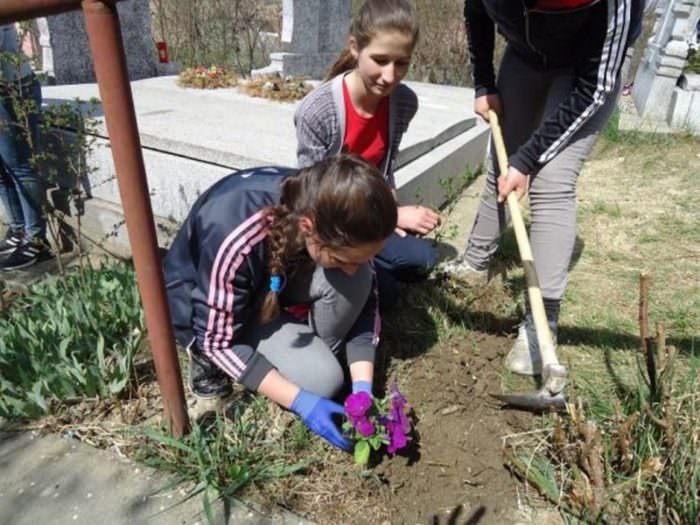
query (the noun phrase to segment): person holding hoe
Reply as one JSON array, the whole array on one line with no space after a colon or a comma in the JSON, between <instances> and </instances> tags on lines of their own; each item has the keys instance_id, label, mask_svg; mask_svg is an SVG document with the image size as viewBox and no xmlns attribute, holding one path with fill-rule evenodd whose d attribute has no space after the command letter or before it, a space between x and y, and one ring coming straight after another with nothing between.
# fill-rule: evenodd
<instances>
[{"instance_id":1,"label":"person holding hoe","mask_svg":"<svg viewBox=\"0 0 700 525\"><path fill-rule=\"evenodd\" d=\"M626 50L640 33L643 9L643 0L466 0L464 10L475 89L474 111L487 121L490 109L499 115L509 156L507 173L500 173L493 147L489 159L487 181L464 254L447 268L456 273L485 275L491 258L497 249L498 239L508 220L503 202L514 190L520 198L528 193L531 212L530 236L536 272L539 277L547 318L552 334L556 336L560 306L566 285L576 236L576 189L579 175L600 131L614 110L620 89L620 74ZM516 373L528 375L540 374L541 364L532 316L528 308L515 343L506 358L506 367ZM506 48L497 76L494 70L493 61L496 27L505 39Z\"/></svg>"}]
</instances>

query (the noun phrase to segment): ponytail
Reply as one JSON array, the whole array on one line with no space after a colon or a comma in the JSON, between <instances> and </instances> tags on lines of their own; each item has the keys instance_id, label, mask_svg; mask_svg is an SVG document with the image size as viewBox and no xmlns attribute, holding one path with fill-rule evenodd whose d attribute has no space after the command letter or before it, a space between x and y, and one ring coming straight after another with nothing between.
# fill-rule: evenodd
<instances>
[{"instance_id":1,"label":"ponytail","mask_svg":"<svg viewBox=\"0 0 700 525\"><path fill-rule=\"evenodd\" d=\"M284 204L268 208L268 219L271 223L267 233L268 251L268 268L269 278L267 282L268 290L263 303L260 316L260 323L265 324L275 319L279 314L279 294L286 283L287 279L286 265L292 254L303 250L303 243L296 222L296 215L289 210Z\"/></svg>"},{"instance_id":2,"label":"ponytail","mask_svg":"<svg viewBox=\"0 0 700 525\"><path fill-rule=\"evenodd\" d=\"M345 49L341 53L336 62L332 65L325 78L324 81L327 81L347 71L354 69L357 65L357 60L353 56L348 43Z\"/></svg>"}]
</instances>

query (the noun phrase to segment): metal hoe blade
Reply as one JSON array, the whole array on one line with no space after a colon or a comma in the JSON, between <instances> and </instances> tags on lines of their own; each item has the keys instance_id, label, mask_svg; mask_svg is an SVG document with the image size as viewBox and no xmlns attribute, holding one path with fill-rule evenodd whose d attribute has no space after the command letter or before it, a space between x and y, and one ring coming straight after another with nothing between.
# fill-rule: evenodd
<instances>
[{"instance_id":1,"label":"metal hoe blade","mask_svg":"<svg viewBox=\"0 0 700 525\"><path fill-rule=\"evenodd\" d=\"M552 409L559 410L565 409L567 401L566 397L561 393L553 395L545 388L535 392L518 392L506 394L489 394L493 397L504 403L505 405L517 408L538 412L545 412Z\"/></svg>"},{"instance_id":2,"label":"metal hoe blade","mask_svg":"<svg viewBox=\"0 0 700 525\"><path fill-rule=\"evenodd\" d=\"M553 409L558 410L562 410L566 407L567 401L566 397L562 392L566 384L566 379L567 373L566 368L560 365L550 365L543 368L543 385L539 390L532 392L517 392L505 394L490 394L491 396L512 407L539 412L547 411Z\"/></svg>"}]
</instances>

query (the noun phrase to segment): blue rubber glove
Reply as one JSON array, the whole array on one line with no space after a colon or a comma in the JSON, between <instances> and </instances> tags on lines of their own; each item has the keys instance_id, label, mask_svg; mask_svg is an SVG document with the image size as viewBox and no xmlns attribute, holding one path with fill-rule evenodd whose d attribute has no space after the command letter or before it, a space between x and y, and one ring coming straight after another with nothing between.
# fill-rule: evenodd
<instances>
[{"instance_id":1,"label":"blue rubber glove","mask_svg":"<svg viewBox=\"0 0 700 525\"><path fill-rule=\"evenodd\" d=\"M342 406L328 399L316 395L308 391L302 389L294 400L290 408L295 413L300 416L305 425L313 432L327 441L331 444L341 449L349 452L353 448L350 440L343 436L331 417L335 414L346 415Z\"/></svg>"},{"instance_id":2,"label":"blue rubber glove","mask_svg":"<svg viewBox=\"0 0 700 525\"><path fill-rule=\"evenodd\" d=\"M372 395L372 385L369 381L361 380L353 381L352 386L352 392L354 393L361 392L365 392Z\"/></svg>"}]
</instances>

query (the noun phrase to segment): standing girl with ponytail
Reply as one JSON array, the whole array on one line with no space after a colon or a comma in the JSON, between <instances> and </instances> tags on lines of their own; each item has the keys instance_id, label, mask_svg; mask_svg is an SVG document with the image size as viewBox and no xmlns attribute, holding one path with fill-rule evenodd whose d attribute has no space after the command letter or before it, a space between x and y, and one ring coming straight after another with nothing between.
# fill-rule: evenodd
<instances>
[{"instance_id":1,"label":"standing girl with ponytail","mask_svg":"<svg viewBox=\"0 0 700 525\"><path fill-rule=\"evenodd\" d=\"M199 397L218 397L231 391L230 379L264 395L299 415L311 430L339 448L349 450L350 444L337 428L332 416L344 413L342 406L332 400L341 392L348 373L354 390L370 391L373 382L374 356L380 330L373 273L368 263L377 253L396 226L397 213L392 194L377 169L354 156L339 155L298 171L281 168L258 168L234 174L217 183L198 199L169 250L164 263L167 293L176 338L190 354L190 387ZM300 322L299 309L306 310Z\"/></svg>"},{"instance_id":2,"label":"standing girl with ponytail","mask_svg":"<svg viewBox=\"0 0 700 525\"><path fill-rule=\"evenodd\" d=\"M298 145L297 158L299 167L308 166L319 160L344 151L357 154L380 169L388 186L395 192L394 167L401 139L417 110L418 101L414 92L401 82L407 73L419 32L412 8L406 0L366 0L352 23L346 48L331 69L325 82L302 101L295 115ZM381 305L386 307L398 299L398 281L411 282L425 277L436 263L435 251L428 242L415 236L429 234L440 222L438 214L425 206L412 205L398 207L398 226L374 261L379 281Z\"/></svg>"}]
</instances>

